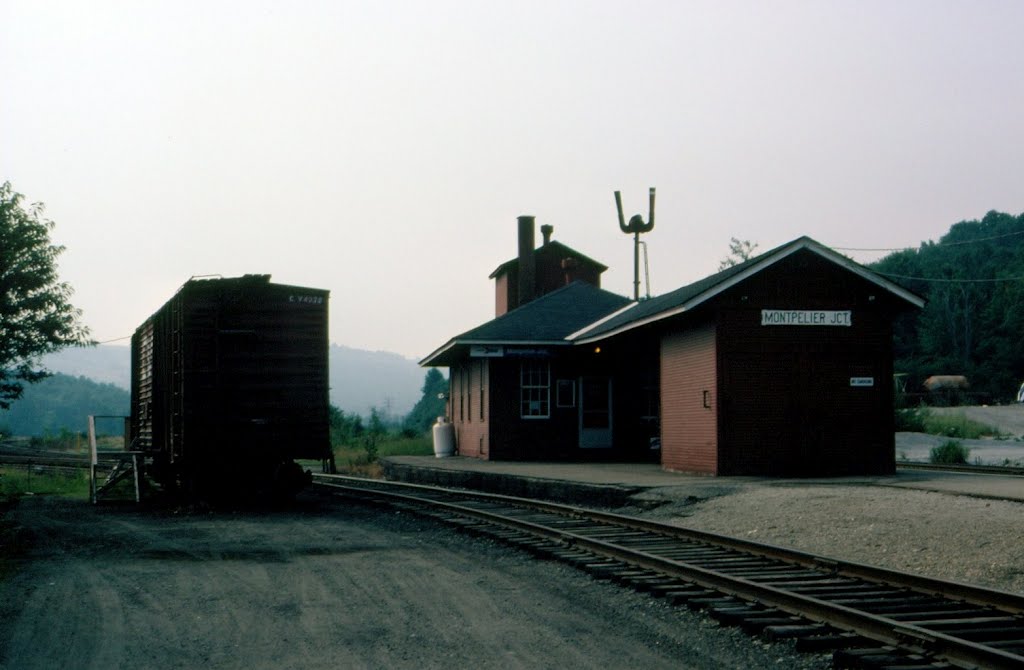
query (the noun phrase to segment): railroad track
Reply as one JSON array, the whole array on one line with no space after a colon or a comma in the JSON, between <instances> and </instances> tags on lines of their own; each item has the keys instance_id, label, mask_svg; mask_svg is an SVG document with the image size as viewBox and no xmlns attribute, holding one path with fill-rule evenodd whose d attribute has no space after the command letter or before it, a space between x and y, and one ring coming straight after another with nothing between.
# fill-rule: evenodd
<instances>
[{"instance_id":1,"label":"railroad track","mask_svg":"<svg viewBox=\"0 0 1024 670\"><path fill-rule=\"evenodd\" d=\"M46 452L39 453L23 452L12 452L8 451L0 453L0 465L9 467L43 469L53 472L71 473L77 471L87 470L89 466L89 458L82 456L69 456Z\"/></svg>"},{"instance_id":2,"label":"railroad track","mask_svg":"<svg viewBox=\"0 0 1024 670\"><path fill-rule=\"evenodd\" d=\"M1024 476L1024 467L981 465L971 465L937 464L907 461L896 461L897 468L906 469L953 472L977 474L994 474L1016 476Z\"/></svg>"},{"instance_id":3,"label":"railroad track","mask_svg":"<svg viewBox=\"0 0 1024 670\"><path fill-rule=\"evenodd\" d=\"M795 639L798 649L809 651L833 650L833 663L840 668L1024 668L1024 596L913 575L631 517L533 500L333 475L313 475L316 485L342 495L408 508L469 530L496 537L547 557L569 562L600 578L615 580L680 604L706 609L714 618L775 639Z\"/></svg>"}]
</instances>

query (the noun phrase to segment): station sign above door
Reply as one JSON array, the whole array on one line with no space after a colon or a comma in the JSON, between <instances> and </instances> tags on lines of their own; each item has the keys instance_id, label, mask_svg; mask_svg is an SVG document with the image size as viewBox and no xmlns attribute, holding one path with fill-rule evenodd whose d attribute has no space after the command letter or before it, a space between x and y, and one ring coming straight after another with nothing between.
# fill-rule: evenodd
<instances>
[{"instance_id":1,"label":"station sign above door","mask_svg":"<svg viewBox=\"0 0 1024 670\"><path fill-rule=\"evenodd\" d=\"M516 347L497 345L470 345L470 357L475 358L492 358L509 357L532 358L541 358L548 357L552 354L548 349L532 347Z\"/></svg>"},{"instance_id":2,"label":"station sign above door","mask_svg":"<svg viewBox=\"0 0 1024 670\"><path fill-rule=\"evenodd\" d=\"M831 310L783 310L763 309L761 313L761 326L833 326L848 327L852 325L852 312L848 310L835 311Z\"/></svg>"}]
</instances>

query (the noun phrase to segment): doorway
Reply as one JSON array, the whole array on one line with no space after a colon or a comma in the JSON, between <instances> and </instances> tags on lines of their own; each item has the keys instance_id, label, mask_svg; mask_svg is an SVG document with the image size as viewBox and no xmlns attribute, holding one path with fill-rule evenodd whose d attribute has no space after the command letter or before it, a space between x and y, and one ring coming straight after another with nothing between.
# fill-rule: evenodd
<instances>
[{"instance_id":1,"label":"doorway","mask_svg":"<svg viewBox=\"0 0 1024 670\"><path fill-rule=\"evenodd\" d=\"M610 377L580 377L579 429L579 448L612 448L612 386Z\"/></svg>"}]
</instances>

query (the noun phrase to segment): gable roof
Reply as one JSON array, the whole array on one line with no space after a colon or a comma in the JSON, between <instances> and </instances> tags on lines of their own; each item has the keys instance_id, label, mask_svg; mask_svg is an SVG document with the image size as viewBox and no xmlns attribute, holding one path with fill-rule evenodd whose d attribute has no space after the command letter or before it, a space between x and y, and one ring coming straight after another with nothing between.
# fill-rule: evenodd
<instances>
[{"instance_id":1,"label":"gable roof","mask_svg":"<svg viewBox=\"0 0 1024 670\"><path fill-rule=\"evenodd\" d=\"M663 295L640 302L635 302L611 316L573 333L570 337L576 344L586 344L611 337L627 331L689 311L703 304L721 293L797 252L805 249L819 255L889 292L898 298L918 308L924 307L925 302L923 298L808 237L805 236L703 279Z\"/></svg>"},{"instance_id":2,"label":"gable roof","mask_svg":"<svg viewBox=\"0 0 1024 670\"><path fill-rule=\"evenodd\" d=\"M553 240L532 250L535 256L547 256L554 255L558 261L568 257L573 257L596 268L600 272L604 272L608 267L557 241ZM516 257L499 265L489 276L490 280L515 268L517 268L520 260Z\"/></svg>"},{"instance_id":3,"label":"gable roof","mask_svg":"<svg viewBox=\"0 0 1024 670\"><path fill-rule=\"evenodd\" d=\"M420 365L427 366L448 365L450 361L461 358L469 346L482 345L571 346L569 335L628 305L631 301L627 298L596 287L586 282L575 281L455 337L420 361Z\"/></svg>"}]
</instances>

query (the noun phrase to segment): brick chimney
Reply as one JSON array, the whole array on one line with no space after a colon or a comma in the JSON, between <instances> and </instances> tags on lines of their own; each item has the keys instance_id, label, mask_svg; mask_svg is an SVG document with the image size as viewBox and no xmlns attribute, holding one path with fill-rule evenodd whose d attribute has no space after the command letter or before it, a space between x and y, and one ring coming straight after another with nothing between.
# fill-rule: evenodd
<instances>
[{"instance_id":1,"label":"brick chimney","mask_svg":"<svg viewBox=\"0 0 1024 670\"><path fill-rule=\"evenodd\" d=\"M534 256L535 238L535 216L518 216L518 305L523 305L533 300L535 296L536 269Z\"/></svg>"}]
</instances>

